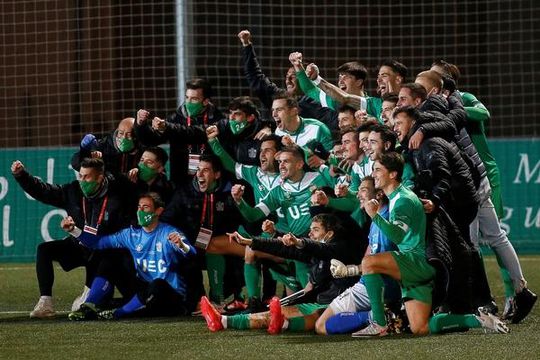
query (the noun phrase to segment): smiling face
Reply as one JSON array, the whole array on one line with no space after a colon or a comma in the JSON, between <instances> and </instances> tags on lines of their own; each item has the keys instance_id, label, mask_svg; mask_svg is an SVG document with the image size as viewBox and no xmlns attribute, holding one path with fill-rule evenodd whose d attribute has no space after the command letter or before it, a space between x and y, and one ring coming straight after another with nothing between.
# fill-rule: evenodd
<instances>
[{"instance_id":1,"label":"smiling face","mask_svg":"<svg viewBox=\"0 0 540 360\"><path fill-rule=\"evenodd\" d=\"M214 188L217 181L220 178L221 174L219 171L214 171L211 163L206 161L201 161L197 169L196 176L197 181L201 192L205 192Z\"/></svg>"},{"instance_id":2,"label":"smiling face","mask_svg":"<svg viewBox=\"0 0 540 360\"><path fill-rule=\"evenodd\" d=\"M366 202L370 200L375 198L376 192L374 184L374 182L370 180L363 180L360 185L358 190L357 197L360 202L360 207L363 208Z\"/></svg>"},{"instance_id":3,"label":"smiling face","mask_svg":"<svg viewBox=\"0 0 540 360\"><path fill-rule=\"evenodd\" d=\"M294 121L298 116L298 109L295 107L289 107L286 99L277 99L273 101L272 110L272 115L276 123L277 127L281 130L293 131L292 126L293 128Z\"/></svg>"},{"instance_id":4,"label":"smiling face","mask_svg":"<svg viewBox=\"0 0 540 360\"><path fill-rule=\"evenodd\" d=\"M324 242L328 240L331 236L333 232L328 232L320 222L316 221L312 221L310 226L309 237L311 240L320 242Z\"/></svg>"},{"instance_id":5,"label":"smiling face","mask_svg":"<svg viewBox=\"0 0 540 360\"><path fill-rule=\"evenodd\" d=\"M286 74L285 80L286 90L289 95L293 96L297 95L298 87L298 85L295 71L293 67L289 68Z\"/></svg>"},{"instance_id":6,"label":"smiling face","mask_svg":"<svg viewBox=\"0 0 540 360\"><path fill-rule=\"evenodd\" d=\"M277 170L275 166L275 156L277 151L276 148L275 143L272 139L267 141L263 141L261 145L259 158L260 162L260 167L263 172L275 173Z\"/></svg>"},{"instance_id":7,"label":"smiling face","mask_svg":"<svg viewBox=\"0 0 540 360\"><path fill-rule=\"evenodd\" d=\"M341 142L342 142L341 149L341 153L344 159L351 160L357 160L359 155L359 142L357 132L351 131L342 135Z\"/></svg>"},{"instance_id":8,"label":"smiling face","mask_svg":"<svg viewBox=\"0 0 540 360\"><path fill-rule=\"evenodd\" d=\"M388 189L392 183L392 174L395 179L395 172L392 173L388 171L379 161L375 161L373 167L373 171L371 176L374 178L375 188L383 190Z\"/></svg>"},{"instance_id":9,"label":"smiling face","mask_svg":"<svg viewBox=\"0 0 540 360\"><path fill-rule=\"evenodd\" d=\"M289 152L282 152L278 154L278 156L279 172L282 180L289 180L295 182L301 177L302 173L303 164L303 160L299 159Z\"/></svg>"},{"instance_id":10,"label":"smiling face","mask_svg":"<svg viewBox=\"0 0 540 360\"><path fill-rule=\"evenodd\" d=\"M392 112L395 107L396 107L396 103L392 101L388 101L387 100L383 101L382 106L381 118L383 121L384 125L388 126L389 128L393 128Z\"/></svg>"},{"instance_id":11,"label":"smiling face","mask_svg":"<svg viewBox=\"0 0 540 360\"><path fill-rule=\"evenodd\" d=\"M369 131L363 131L359 133L359 139L360 147L364 154L367 156L370 150L369 143Z\"/></svg>"},{"instance_id":12,"label":"smiling face","mask_svg":"<svg viewBox=\"0 0 540 360\"><path fill-rule=\"evenodd\" d=\"M394 116L394 131L397 135L400 143L403 143L414 123L413 119L409 117L406 113L400 112Z\"/></svg>"},{"instance_id":13,"label":"smiling face","mask_svg":"<svg viewBox=\"0 0 540 360\"><path fill-rule=\"evenodd\" d=\"M363 79L357 79L354 75L347 73L340 73L338 76L338 87L349 94L356 94L360 93L363 89Z\"/></svg>"},{"instance_id":14,"label":"smiling face","mask_svg":"<svg viewBox=\"0 0 540 360\"><path fill-rule=\"evenodd\" d=\"M350 126L357 126L354 115L352 112L348 111L343 111L338 114L338 126L340 130Z\"/></svg>"},{"instance_id":15,"label":"smiling face","mask_svg":"<svg viewBox=\"0 0 540 360\"><path fill-rule=\"evenodd\" d=\"M396 91L400 86L403 80L401 76L397 73L389 66L381 66L378 73L377 78L377 93L381 96L385 94L389 93L390 87Z\"/></svg>"},{"instance_id":16,"label":"smiling face","mask_svg":"<svg viewBox=\"0 0 540 360\"><path fill-rule=\"evenodd\" d=\"M368 138L369 146L369 150L367 154L371 160L374 160L387 149L381 137L381 134L377 132L371 131L369 134Z\"/></svg>"}]
</instances>

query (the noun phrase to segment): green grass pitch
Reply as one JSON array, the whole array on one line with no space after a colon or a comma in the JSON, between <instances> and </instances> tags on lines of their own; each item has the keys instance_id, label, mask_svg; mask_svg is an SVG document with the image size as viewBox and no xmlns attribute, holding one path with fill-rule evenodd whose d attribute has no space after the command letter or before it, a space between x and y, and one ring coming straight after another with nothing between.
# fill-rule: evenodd
<instances>
[{"instance_id":1,"label":"green grass pitch","mask_svg":"<svg viewBox=\"0 0 540 360\"><path fill-rule=\"evenodd\" d=\"M287 333L277 336L270 336L264 331L225 331L213 334L208 331L202 318L167 318L132 320L113 322L97 322L75 323L67 321L67 312L72 301L82 291L83 271L78 269L66 274L57 267L54 291L56 309L63 312L53 320L30 320L28 316L38 298L37 284L33 264L2 264L0 268L0 359L167 359L171 358L192 359L312 359L492 359L540 359L540 308L537 304L530 315L520 325L510 325L511 332L507 335L487 334L477 329L462 333L423 337L401 336L390 336L385 338L365 340L342 336L321 337L310 333ZM525 275L533 292L540 292L540 256L523 256L521 260ZM486 257L486 264L493 292L500 308L504 300L502 286L494 258Z\"/></svg>"}]
</instances>

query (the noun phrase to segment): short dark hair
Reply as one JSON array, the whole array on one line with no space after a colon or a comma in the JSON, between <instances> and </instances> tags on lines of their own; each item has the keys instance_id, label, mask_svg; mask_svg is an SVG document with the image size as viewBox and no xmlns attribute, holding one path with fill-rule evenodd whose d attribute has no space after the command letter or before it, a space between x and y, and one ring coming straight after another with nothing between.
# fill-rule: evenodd
<instances>
[{"instance_id":1,"label":"short dark hair","mask_svg":"<svg viewBox=\"0 0 540 360\"><path fill-rule=\"evenodd\" d=\"M403 64L393 59L386 59L380 64L379 68L383 66L385 66L389 67L396 73L400 75L404 79L407 77L408 71L407 67Z\"/></svg>"},{"instance_id":2,"label":"short dark hair","mask_svg":"<svg viewBox=\"0 0 540 360\"><path fill-rule=\"evenodd\" d=\"M425 101L427 97L427 92L425 88L421 85L416 83L406 83L401 86L402 89L405 88L409 89L412 97L414 99L420 98L423 101Z\"/></svg>"},{"instance_id":3,"label":"short dark hair","mask_svg":"<svg viewBox=\"0 0 540 360\"><path fill-rule=\"evenodd\" d=\"M288 146L284 146L281 150L282 153L289 153L293 155L296 158L300 160L304 161L305 154L302 148L295 144L293 144Z\"/></svg>"},{"instance_id":4,"label":"short dark hair","mask_svg":"<svg viewBox=\"0 0 540 360\"><path fill-rule=\"evenodd\" d=\"M394 151L397 140L397 136L396 133L386 126L381 124L376 124L378 125L374 125L371 129L371 132L375 132L379 134L383 143L388 142L390 142L390 148L386 151Z\"/></svg>"},{"instance_id":5,"label":"short dark hair","mask_svg":"<svg viewBox=\"0 0 540 360\"><path fill-rule=\"evenodd\" d=\"M345 63L338 67L337 72L340 73L345 73L349 74L353 76L357 79L361 79L365 81L367 78L368 72L365 66L362 64L356 61L353 61Z\"/></svg>"},{"instance_id":6,"label":"short dark hair","mask_svg":"<svg viewBox=\"0 0 540 360\"><path fill-rule=\"evenodd\" d=\"M242 97L237 97L231 100L228 106L228 110L240 110L247 115L255 115L255 117L259 118L260 114L255 104L249 96L240 96Z\"/></svg>"},{"instance_id":7,"label":"short dark hair","mask_svg":"<svg viewBox=\"0 0 540 360\"><path fill-rule=\"evenodd\" d=\"M152 147L148 147L144 149L145 152L149 152L155 155L156 156L156 160L161 163L162 166L165 166L169 158L168 154L167 153L163 148L156 146Z\"/></svg>"},{"instance_id":8,"label":"short dark hair","mask_svg":"<svg viewBox=\"0 0 540 360\"><path fill-rule=\"evenodd\" d=\"M407 115L415 121L419 120L421 116L420 111L412 106L401 106L394 109L392 116L394 119L398 114L403 113Z\"/></svg>"},{"instance_id":9,"label":"short dark hair","mask_svg":"<svg viewBox=\"0 0 540 360\"><path fill-rule=\"evenodd\" d=\"M377 161L383 166L390 172L394 171L397 173L396 180L401 183L403 174L404 164L404 160L402 156L394 151L390 152L383 153L378 156L375 161Z\"/></svg>"},{"instance_id":10,"label":"short dark hair","mask_svg":"<svg viewBox=\"0 0 540 360\"><path fill-rule=\"evenodd\" d=\"M272 134L266 135L261 139L261 144L264 142L270 141L274 142L274 145L277 151L281 151L282 147L283 147L282 142L282 137L279 136L273 133Z\"/></svg>"},{"instance_id":11,"label":"short dark hair","mask_svg":"<svg viewBox=\"0 0 540 360\"><path fill-rule=\"evenodd\" d=\"M440 59L433 62L431 66L438 66L443 68L446 75L450 76L453 80L457 83L461 75L459 68L454 64L447 62L444 60Z\"/></svg>"},{"instance_id":12,"label":"short dark hair","mask_svg":"<svg viewBox=\"0 0 540 360\"><path fill-rule=\"evenodd\" d=\"M284 91L279 91L281 92L277 92L273 97L273 101L278 100L285 99L286 103L289 108L298 108L298 102L295 98Z\"/></svg>"},{"instance_id":13,"label":"short dark hair","mask_svg":"<svg viewBox=\"0 0 540 360\"><path fill-rule=\"evenodd\" d=\"M154 206L155 210L156 209L160 207L165 207L165 202L164 202L159 194L155 192L147 192L139 196L139 200L143 198L148 198L152 199Z\"/></svg>"},{"instance_id":14,"label":"short dark hair","mask_svg":"<svg viewBox=\"0 0 540 360\"><path fill-rule=\"evenodd\" d=\"M207 80L200 78L195 78L186 82L186 89L196 90L201 89L202 89L203 97L206 99L211 97L212 95L212 89L211 85Z\"/></svg>"},{"instance_id":15,"label":"short dark hair","mask_svg":"<svg viewBox=\"0 0 540 360\"><path fill-rule=\"evenodd\" d=\"M96 170L97 171L101 174L103 174L105 169L104 161L100 158L85 158L81 161L80 166L82 168L91 168Z\"/></svg>"},{"instance_id":16,"label":"short dark hair","mask_svg":"<svg viewBox=\"0 0 540 360\"><path fill-rule=\"evenodd\" d=\"M329 231L333 231L335 236L344 229L342 224L340 220L336 215L328 213L323 213L316 215L312 218L312 222L316 222L321 224L327 232Z\"/></svg>"},{"instance_id":17,"label":"short dark hair","mask_svg":"<svg viewBox=\"0 0 540 360\"><path fill-rule=\"evenodd\" d=\"M340 133L341 137L346 134L351 132L355 132L353 133L358 134L358 129L352 125L348 126L347 126L340 130Z\"/></svg>"},{"instance_id":18,"label":"short dark hair","mask_svg":"<svg viewBox=\"0 0 540 360\"><path fill-rule=\"evenodd\" d=\"M364 122L357 128L358 133L367 131L371 131L371 128L379 123L375 120L368 120Z\"/></svg>"},{"instance_id":19,"label":"short dark hair","mask_svg":"<svg viewBox=\"0 0 540 360\"><path fill-rule=\"evenodd\" d=\"M341 105L338 109L338 113L348 112L353 114L354 117L354 115L357 110L349 105Z\"/></svg>"},{"instance_id":20,"label":"short dark hair","mask_svg":"<svg viewBox=\"0 0 540 360\"><path fill-rule=\"evenodd\" d=\"M398 95L391 93L386 93L382 95L381 98L383 102L386 101L391 102L395 104L399 101L399 99Z\"/></svg>"},{"instance_id":21,"label":"short dark hair","mask_svg":"<svg viewBox=\"0 0 540 360\"><path fill-rule=\"evenodd\" d=\"M223 170L223 166L220 159L214 154L209 153L205 153L200 156L200 162L207 162L211 164L214 172L220 172Z\"/></svg>"}]
</instances>

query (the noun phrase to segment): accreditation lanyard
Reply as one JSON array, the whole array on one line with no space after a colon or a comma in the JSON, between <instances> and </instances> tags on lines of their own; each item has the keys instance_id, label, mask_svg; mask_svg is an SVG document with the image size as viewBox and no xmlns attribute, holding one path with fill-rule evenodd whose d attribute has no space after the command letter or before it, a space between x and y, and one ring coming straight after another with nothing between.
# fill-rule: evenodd
<instances>
[{"instance_id":1,"label":"accreditation lanyard","mask_svg":"<svg viewBox=\"0 0 540 360\"><path fill-rule=\"evenodd\" d=\"M95 234L93 235L97 234L97 230L99 227L104 217L105 211L108 201L108 194L104 199L102 205L95 228L94 228L89 225L88 226L86 211L86 199L84 196L82 200L82 205L83 215L85 223L84 230L88 232ZM92 221L92 217L91 215L91 219Z\"/></svg>"},{"instance_id":2,"label":"accreditation lanyard","mask_svg":"<svg viewBox=\"0 0 540 360\"><path fill-rule=\"evenodd\" d=\"M212 237L213 217L213 213L214 195L210 193L210 210L209 227L203 227L206 218L208 198L208 194L205 193L203 204L201 219L201 226L195 242L195 246L201 249L206 250L210 242Z\"/></svg>"},{"instance_id":3,"label":"accreditation lanyard","mask_svg":"<svg viewBox=\"0 0 540 360\"><path fill-rule=\"evenodd\" d=\"M214 206L214 194L210 194L209 196L205 193L203 204L201 219L201 225L202 227L206 219L207 210L208 196L210 199L210 210L209 227L211 230L213 226L214 214L214 210L213 212Z\"/></svg>"}]
</instances>

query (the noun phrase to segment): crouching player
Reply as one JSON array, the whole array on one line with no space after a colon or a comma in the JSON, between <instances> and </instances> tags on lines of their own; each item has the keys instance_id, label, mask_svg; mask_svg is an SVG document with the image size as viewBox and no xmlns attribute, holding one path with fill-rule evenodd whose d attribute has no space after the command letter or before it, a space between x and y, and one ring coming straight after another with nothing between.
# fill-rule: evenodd
<instances>
[{"instance_id":1,"label":"crouching player","mask_svg":"<svg viewBox=\"0 0 540 360\"><path fill-rule=\"evenodd\" d=\"M378 157L374 163L372 176L374 177L376 188L383 190L389 201L389 220L384 219L378 212L380 203L374 199L367 202L364 206L367 213L386 236L397 245L399 250L366 256L361 265L364 281L371 305L372 320L367 327L353 334L356 337L386 336L388 329L384 311L383 296L383 275L387 275L400 282L404 303L412 334L419 335L442 332L449 329L480 327L502 333L508 332L507 326L494 316L479 308L479 315L438 314L430 318L431 314L432 282L436 271L427 262L425 254L425 241L426 219L422 204L415 194L400 183L403 170L403 159L399 154L391 152Z\"/></svg>"},{"instance_id":2,"label":"crouching player","mask_svg":"<svg viewBox=\"0 0 540 360\"><path fill-rule=\"evenodd\" d=\"M326 214L319 214L314 217L310 226L309 239L300 239L289 233L285 235L279 240L259 238L247 239L236 232L229 235L231 239L257 250L288 258L298 259L311 264L308 284L303 291L307 295L312 289L315 293L318 289L329 289L335 281L330 275L330 259L336 257L343 260L354 257L353 253L361 252L361 242L356 240L357 245L352 244L353 237L345 234L345 230L334 215ZM201 300L201 309L210 331L218 331L226 328L241 329L258 329L267 328L270 334L277 334L286 329L293 331L307 331L315 329L315 323L320 314L328 305L320 303L323 297L317 296L317 303L306 303L282 307L279 299L275 297L270 301L269 311L259 313L222 316L204 296Z\"/></svg>"},{"instance_id":3,"label":"crouching player","mask_svg":"<svg viewBox=\"0 0 540 360\"><path fill-rule=\"evenodd\" d=\"M137 216L140 227L130 227L108 236L97 236L93 230L87 227L83 230L76 227L71 217L64 218L61 224L62 228L78 239L84 245L94 249L117 248L124 248L130 251L135 264L122 264L101 262L86 301L77 311L71 312L68 316L70 320L118 319L135 313L140 314L166 316L185 314L189 312L185 303L186 289L184 281L179 272L180 267L187 257L195 254L195 250L190 244L181 231L165 223L160 223L158 219L165 205L157 193L150 192L139 197ZM129 301L121 307L113 310L98 310L111 296L115 285Z\"/></svg>"}]
</instances>

